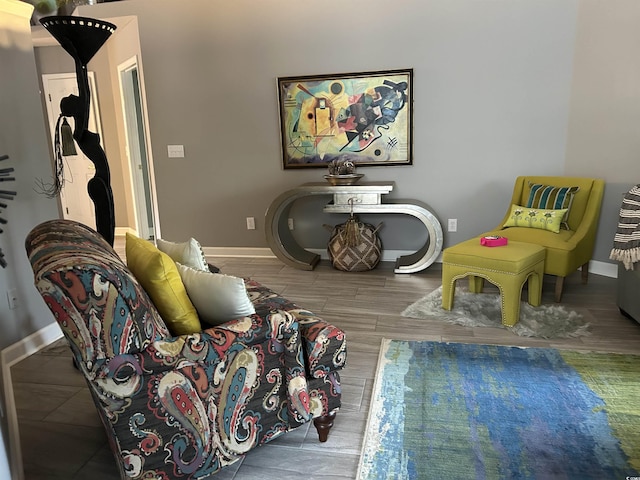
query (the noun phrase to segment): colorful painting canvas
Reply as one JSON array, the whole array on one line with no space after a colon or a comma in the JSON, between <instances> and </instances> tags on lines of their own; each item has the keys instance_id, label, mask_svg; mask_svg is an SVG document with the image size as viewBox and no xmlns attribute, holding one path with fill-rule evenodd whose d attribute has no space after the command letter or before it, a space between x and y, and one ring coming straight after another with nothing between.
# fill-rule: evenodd
<instances>
[{"instance_id":1,"label":"colorful painting canvas","mask_svg":"<svg viewBox=\"0 0 640 480\"><path fill-rule=\"evenodd\" d=\"M296 77L283 77L278 79L283 159L284 168L325 167L334 160L350 160L359 166L368 165L412 165L412 69L391 71Z\"/></svg>"}]
</instances>

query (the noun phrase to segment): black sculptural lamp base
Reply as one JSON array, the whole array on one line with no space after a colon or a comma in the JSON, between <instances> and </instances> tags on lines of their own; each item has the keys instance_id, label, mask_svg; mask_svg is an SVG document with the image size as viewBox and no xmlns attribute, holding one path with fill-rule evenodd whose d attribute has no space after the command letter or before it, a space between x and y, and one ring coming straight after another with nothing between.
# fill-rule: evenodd
<instances>
[{"instance_id":1,"label":"black sculptural lamp base","mask_svg":"<svg viewBox=\"0 0 640 480\"><path fill-rule=\"evenodd\" d=\"M98 19L75 16L53 16L40 19L41 23L75 61L79 95L70 95L60 101L61 114L66 117L73 117L75 121L73 137L82 151L92 162L96 169L95 175L88 183L88 193L94 204L96 220L96 230L113 246L115 231L115 221L113 195L110 183L110 172L108 162L104 151L100 144L100 136L88 130L90 95L87 70L88 63L116 29L114 24Z\"/></svg>"}]
</instances>

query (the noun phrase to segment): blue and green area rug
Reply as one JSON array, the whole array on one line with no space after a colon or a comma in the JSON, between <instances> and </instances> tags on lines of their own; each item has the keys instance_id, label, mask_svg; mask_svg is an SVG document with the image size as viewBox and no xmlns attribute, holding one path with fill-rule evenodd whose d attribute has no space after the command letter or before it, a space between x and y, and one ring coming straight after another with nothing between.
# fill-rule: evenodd
<instances>
[{"instance_id":1,"label":"blue and green area rug","mask_svg":"<svg viewBox=\"0 0 640 480\"><path fill-rule=\"evenodd\" d=\"M430 342L383 340L358 476L360 480L402 479L544 479L623 479L640 475L640 356L563 351L547 348L526 348Z\"/></svg>"}]
</instances>

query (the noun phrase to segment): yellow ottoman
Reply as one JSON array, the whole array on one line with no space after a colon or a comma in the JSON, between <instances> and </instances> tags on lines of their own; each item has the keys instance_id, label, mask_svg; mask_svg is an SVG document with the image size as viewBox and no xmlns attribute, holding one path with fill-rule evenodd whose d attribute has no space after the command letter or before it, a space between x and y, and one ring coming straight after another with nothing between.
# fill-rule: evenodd
<instances>
[{"instance_id":1,"label":"yellow ottoman","mask_svg":"<svg viewBox=\"0 0 640 480\"><path fill-rule=\"evenodd\" d=\"M474 293L482 292L484 278L499 287L501 299L502 325L514 326L519 318L521 292L525 282L528 280L528 303L534 306L540 306L544 270L545 248L534 244L511 241L506 246L488 247L480 245L480 236L448 248L443 251L442 294L442 309L451 310L455 293L455 281L461 278L469 277L469 290Z\"/></svg>"}]
</instances>

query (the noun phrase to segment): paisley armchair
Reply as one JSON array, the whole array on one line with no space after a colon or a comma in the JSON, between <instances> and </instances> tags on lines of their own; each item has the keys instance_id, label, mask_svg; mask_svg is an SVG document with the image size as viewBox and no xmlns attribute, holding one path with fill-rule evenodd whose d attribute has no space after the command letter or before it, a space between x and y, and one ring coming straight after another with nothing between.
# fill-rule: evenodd
<instances>
[{"instance_id":1,"label":"paisley armchair","mask_svg":"<svg viewBox=\"0 0 640 480\"><path fill-rule=\"evenodd\" d=\"M238 460L249 450L267 442L313 419L321 441L325 441L341 401L339 370L345 365L346 341L342 331L278 295L259 283L246 279L246 289L257 313L193 334L172 336L148 295L108 243L87 226L68 220L52 220L35 227L26 238L26 248L35 276L35 285L67 338L77 366L85 376L123 479L190 479L203 478Z\"/></svg>"}]
</instances>

